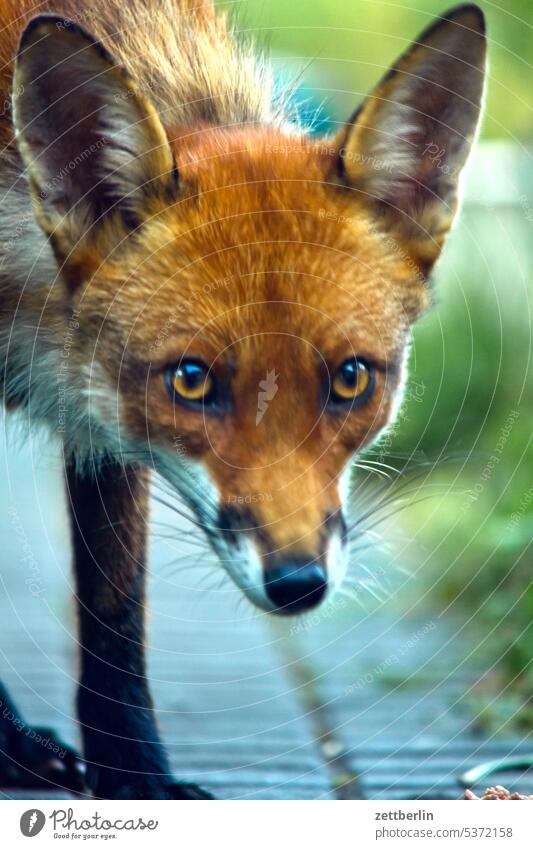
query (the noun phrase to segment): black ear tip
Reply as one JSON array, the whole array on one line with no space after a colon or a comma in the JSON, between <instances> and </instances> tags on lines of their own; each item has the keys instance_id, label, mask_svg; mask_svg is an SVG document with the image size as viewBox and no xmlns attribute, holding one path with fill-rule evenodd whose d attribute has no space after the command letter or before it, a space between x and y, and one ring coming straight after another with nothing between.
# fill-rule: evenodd
<instances>
[{"instance_id":1,"label":"black ear tip","mask_svg":"<svg viewBox=\"0 0 533 849\"><path fill-rule=\"evenodd\" d=\"M23 31L21 37L19 50L26 48L32 41L64 31L74 32L84 37L88 40L94 41L85 30L73 21L63 16L48 14L41 14L30 19Z\"/></svg>"},{"instance_id":2,"label":"black ear tip","mask_svg":"<svg viewBox=\"0 0 533 849\"><path fill-rule=\"evenodd\" d=\"M466 28L480 33L484 35L486 32L486 21L484 13L479 5L472 3L467 3L454 7L442 15L441 21L453 22Z\"/></svg>"},{"instance_id":3,"label":"black ear tip","mask_svg":"<svg viewBox=\"0 0 533 849\"><path fill-rule=\"evenodd\" d=\"M96 49L104 61L115 67L116 63L113 57L105 47L89 32L76 22L64 16L49 14L42 14L32 18L23 30L17 54L17 59L31 46L42 42L46 43L46 39L55 36L62 38L74 37L83 40L87 46ZM78 50L79 46L73 49Z\"/></svg>"}]
</instances>

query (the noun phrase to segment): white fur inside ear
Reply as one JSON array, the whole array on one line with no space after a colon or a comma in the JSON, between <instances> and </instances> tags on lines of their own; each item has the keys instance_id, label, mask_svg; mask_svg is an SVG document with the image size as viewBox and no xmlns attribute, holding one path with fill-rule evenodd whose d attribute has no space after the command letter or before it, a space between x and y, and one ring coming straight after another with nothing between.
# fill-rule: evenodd
<instances>
[{"instance_id":1,"label":"white fur inside ear","mask_svg":"<svg viewBox=\"0 0 533 849\"><path fill-rule=\"evenodd\" d=\"M102 133L104 142L98 170L101 179L109 185L113 186L118 197L129 197L140 189L148 193L155 188L151 182L160 177L164 179L169 177L175 167L165 133L156 116L140 109L132 97L118 101L118 105L106 105L102 111Z\"/></svg>"}]
</instances>

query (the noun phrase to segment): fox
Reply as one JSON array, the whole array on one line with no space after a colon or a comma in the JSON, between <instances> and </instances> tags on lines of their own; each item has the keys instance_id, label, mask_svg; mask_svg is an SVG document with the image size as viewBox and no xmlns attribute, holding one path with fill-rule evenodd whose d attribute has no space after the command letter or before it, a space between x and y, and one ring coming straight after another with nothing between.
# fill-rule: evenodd
<instances>
[{"instance_id":1,"label":"fox","mask_svg":"<svg viewBox=\"0 0 533 849\"><path fill-rule=\"evenodd\" d=\"M60 773L50 753L13 729L28 726L4 687L0 696L10 715L0 717L0 784L54 785L106 799L212 799L207 789L174 778L158 730L145 663L147 548L151 478L161 479L251 605L271 615L301 615L326 602L342 583L348 569L349 479L355 458L392 424L401 402L413 324L434 304L432 272L459 208L461 174L477 134L483 102L486 59L485 17L477 4L462 4L434 19L341 125L325 135L315 134L295 112L292 94L280 91L267 60L209 0L93 0L0 0L0 148L0 288L0 386L5 410L26 428L43 429L61 445L71 532L80 653L77 705L84 755L69 749Z\"/></svg>"}]
</instances>

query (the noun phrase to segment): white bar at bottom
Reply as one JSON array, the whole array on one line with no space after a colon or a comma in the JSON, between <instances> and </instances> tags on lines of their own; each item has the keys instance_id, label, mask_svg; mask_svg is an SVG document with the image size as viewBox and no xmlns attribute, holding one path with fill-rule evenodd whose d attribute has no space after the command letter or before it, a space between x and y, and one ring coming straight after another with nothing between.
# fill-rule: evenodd
<instances>
[{"instance_id":1,"label":"white bar at bottom","mask_svg":"<svg viewBox=\"0 0 533 849\"><path fill-rule=\"evenodd\" d=\"M453 845L457 849L482 845L488 847L533 847L533 805L459 801L426 802L328 801L218 801L213 804L204 802L140 801L0 801L1 845L9 848L23 846L47 847L68 844L159 847L230 847L234 849L330 849L367 849L371 847L422 847L428 849Z\"/></svg>"}]
</instances>

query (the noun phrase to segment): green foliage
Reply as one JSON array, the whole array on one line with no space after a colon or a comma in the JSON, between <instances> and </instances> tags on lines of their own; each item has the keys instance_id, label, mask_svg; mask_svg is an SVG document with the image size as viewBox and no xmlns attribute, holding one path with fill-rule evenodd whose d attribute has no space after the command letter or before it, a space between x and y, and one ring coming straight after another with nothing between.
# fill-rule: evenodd
<instances>
[{"instance_id":1,"label":"green foliage","mask_svg":"<svg viewBox=\"0 0 533 849\"><path fill-rule=\"evenodd\" d=\"M408 0L333 0L301 0L291 3L281 0L247 0L246 4L220 0L218 5L235 17L241 30L269 47L282 69L291 66L294 75L302 71L302 84L311 88L308 92L314 104L325 100L328 112L335 121L345 121L360 101L397 57L432 19L455 4L444 0L419 0L415 5ZM530 0L496 0L496 2L479 2L486 14L490 39L490 76L483 133L485 137L532 138L533 118L531 106L531 89L533 58L533 7Z\"/></svg>"},{"instance_id":2,"label":"green foliage","mask_svg":"<svg viewBox=\"0 0 533 849\"><path fill-rule=\"evenodd\" d=\"M478 208L466 208L434 281L441 300L417 329L413 346L410 385L394 439L389 447L390 461L406 463L414 469L421 458L431 460L431 470L421 485L420 495L435 489L435 498L420 503L401 516L404 528L414 540L410 556L421 564L413 590L421 596L429 589L431 600L466 622L465 640L479 651L487 668L493 668L492 691L486 680L478 703L487 705L501 688L510 685L510 697L524 706L515 716L526 724L533 712L528 704L533 682L533 358L531 339L533 331L533 228L521 208L504 208L489 211ZM487 720L494 712L487 709L480 718Z\"/></svg>"},{"instance_id":3,"label":"green foliage","mask_svg":"<svg viewBox=\"0 0 533 849\"><path fill-rule=\"evenodd\" d=\"M523 171L507 172L499 156L524 150L522 143L533 136L533 5L530 0L497 0L480 3L487 15L490 44L489 80L482 137L506 140L506 150L494 151L494 158L469 197L477 203L466 208L435 276L436 307L417 327L412 351L410 386L393 438L387 438L377 453L386 453L388 462L414 469L422 458L432 462L421 492L440 491L441 495L402 513L402 525L413 541L410 552L417 579L412 582L415 598L430 590L430 604L449 608L466 623L464 639L484 653L486 669L494 665L494 691L509 683L512 704L520 704L522 721L531 724L533 708L527 706L533 683L533 392L532 338L533 332L533 200L525 202L523 192L532 197L533 168L527 155L523 157ZM394 60L433 17L453 4L452 0L394 0L311 0L289 3L284 0L250 0L237 6L240 30L269 46L281 72L301 73L302 96L309 96L311 106L324 102L332 127L346 119ZM481 705L490 705L490 686L479 696ZM483 192L488 188L496 200L488 202ZM484 720L494 712L489 706L481 712ZM219 5L235 11L233 2Z\"/></svg>"}]
</instances>

